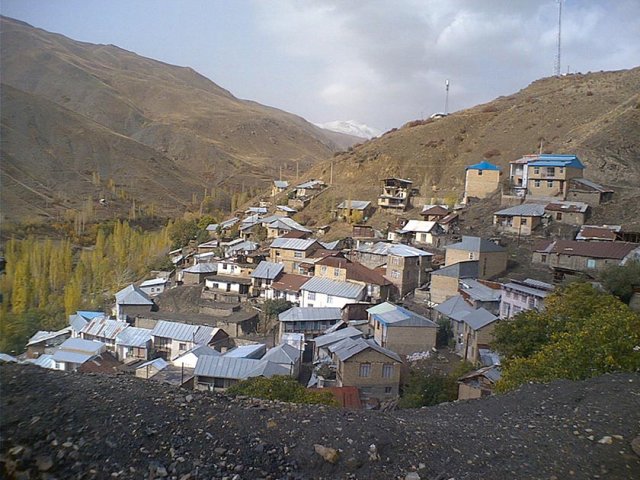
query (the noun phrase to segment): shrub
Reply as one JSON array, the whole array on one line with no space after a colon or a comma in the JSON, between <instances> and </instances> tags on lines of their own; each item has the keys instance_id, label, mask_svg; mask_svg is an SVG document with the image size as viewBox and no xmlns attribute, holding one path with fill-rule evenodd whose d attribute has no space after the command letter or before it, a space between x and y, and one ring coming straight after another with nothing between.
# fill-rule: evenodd
<instances>
[{"instance_id":1,"label":"shrub","mask_svg":"<svg viewBox=\"0 0 640 480\"><path fill-rule=\"evenodd\" d=\"M319 404L333 406L337 405L334 397L332 393L321 389L317 390L308 389L292 378L287 376L277 375L270 378L260 377L256 377L245 380L238 383L229 388L227 392L232 395L243 395L270 400L275 400L293 403L310 404Z\"/></svg>"},{"instance_id":2,"label":"shrub","mask_svg":"<svg viewBox=\"0 0 640 480\"><path fill-rule=\"evenodd\" d=\"M489 159L493 157L500 156L501 154L501 152L497 149L494 148L494 149L489 150L483 154L485 159Z\"/></svg>"}]
</instances>

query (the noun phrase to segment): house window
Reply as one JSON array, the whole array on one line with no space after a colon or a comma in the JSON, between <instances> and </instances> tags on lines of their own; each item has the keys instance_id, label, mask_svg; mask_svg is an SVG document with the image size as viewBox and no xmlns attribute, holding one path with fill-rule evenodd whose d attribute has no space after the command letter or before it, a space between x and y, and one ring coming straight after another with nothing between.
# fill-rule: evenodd
<instances>
[{"instance_id":1,"label":"house window","mask_svg":"<svg viewBox=\"0 0 640 480\"><path fill-rule=\"evenodd\" d=\"M553 186L553 180L547 180L547 186L548 188L552 188Z\"/></svg>"},{"instance_id":2,"label":"house window","mask_svg":"<svg viewBox=\"0 0 640 480\"><path fill-rule=\"evenodd\" d=\"M327 304L331 304L333 301L333 297L331 296L327 296Z\"/></svg>"},{"instance_id":3,"label":"house window","mask_svg":"<svg viewBox=\"0 0 640 480\"><path fill-rule=\"evenodd\" d=\"M541 255L541 261L542 263L546 263L547 261L547 255Z\"/></svg>"},{"instance_id":4,"label":"house window","mask_svg":"<svg viewBox=\"0 0 640 480\"><path fill-rule=\"evenodd\" d=\"M392 278L400 278L400 274L399 271L395 270L392 270L391 274Z\"/></svg>"},{"instance_id":5,"label":"house window","mask_svg":"<svg viewBox=\"0 0 640 480\"><path fill-rule=\"evenodd\" d=\"M359 376L362 377L369 377L371 373L371 364L369 363L361 363L359 369Z\"/></svg>"},{"instance_id":6,"label":"house window","mask_svg":"<svg viewBox=\"0 0 640 480\"><path fill-rule=\"evenodd\" d=\"M594 269L596 268L596 260L594 259L587 259L587 260L586 264L587 268Z\"/></svg>"},{"instance_id":7,"label":"house window","mask_svg":"<svg viewBox=\"0 0 640 480\"><path fill-rule=\"evenodd\" d=\"M537 175L541 172L540 171L539 167L534 167L534 174Z\"/></svg>"},{"instance_id":8,"label":"house window","mask_svg":"<svg viewBox=\"0 0 640 480\"><path fill-rule=\"evenodd\" d=\"M553 167L547 167L546 171L548 176L554 176L555 174L555 168Z\"/></svg>"},{"instance_id":9,"label":"house window","mask_svg":"<svg viewBox=\"0 0 640 480\"><path fill-rule=\"evenodd\" d=\"M468 256L469 260L473 260L474 258L474 252L469 252Z\"/></svg>"},{"instance_id":10,"label":"house window","mask_svg":"<svg viewBox=\"0 0 640 480\"><path fill-rule=\"evenodd\" d=\"M521 225L527 225L527 218L521 218Z\"/></svg>"},{"instance_id":11,"label":"house window","mask_svg":"<svg viewBox=\"0 0 640 480\"><path fill-rule=\"evenodd\" d=\"M298 251L294 252L294 257L297 258L301 258L303 257L303 253Z\"/></svg>"},{"instance_id":12,"label":"house window","mask_svg":"<svg viewBox=\"0 0 640 480\"><path fill-rule=\"evenodd\" d=\"M187 348L187 344L185 343L179 343L179 350L181 351L185 351Z\"/></svg>"},{"instance_id":13,"label":"house window","mask_svg":"<svg viewBox=\"0 0 640 480\"><path fill-rule=\"evenodd\" d=\"M561 212L557 212L556 215L556 220L562 220L562 214Z\"/></svg>"},{"instance_id":14,"label":"house window","mask_svg":"<svg viewBox=\"0 0 640 480\"><path fill-rule=\"evenodd\" d=\"M385 387L385 394L389 394L392 393L392 387Z\"/></svg>"},{"instance_id":15,"label":"house window","mask_svg":"<svg viewBox=\"0 0 640 480\"><path fill-rule=\"evenodd\" d=\"M539 188L541 183L540 184L540 180L535 180L534 182L534 186L537 188Z\"/></svg>"},{"instance_id":16,"label":"house window","mask_svg":"<svg viewBox=\"0 0 640 480\"><path fill-rule=\"evenodd\" d=\"M394 372L394 365L392 364L384 364L383 366L382 373L382 377L385 378L390 378L393 376Z\"/></svg>"},{"instance_id":17,"label":"house window","mask_svg":"<svg viewBox=\"0 0 640 480\"><path fill-rule=\"evenodd\" d=\"M483 172L482 170L478 170L478 176L482 176Z\"/></svg>"},{"instance_id":18,"label":"house window","mask_svg":"<svg viewBox=\"0 0 640 480\"><path fill-rule=\"evenodd\" d=\"M321 269L321 273L325 274L327 270L327 267L326 266L322 266Z\"/></svg>"},{"instance_id":19,"label":"house window","mask_svg":"<svg viewBox=\"0 0 640 480\"><path fill-rule=\"evenodd\" d=\"M334 269L333 273L335 277L339 276L340 274L340 269L338 268L334 268Z\"/></svg>"},{"instance_id":20,"label":"house window","mask_svg":"<svg viewBox=\"0 0 640 480\"><path fill-rule=\"evenodd\" d=\"M309 301L314 301L316 299L315 292L308 292L308 297L307 297Z\"/></svg>"}]
</instances>

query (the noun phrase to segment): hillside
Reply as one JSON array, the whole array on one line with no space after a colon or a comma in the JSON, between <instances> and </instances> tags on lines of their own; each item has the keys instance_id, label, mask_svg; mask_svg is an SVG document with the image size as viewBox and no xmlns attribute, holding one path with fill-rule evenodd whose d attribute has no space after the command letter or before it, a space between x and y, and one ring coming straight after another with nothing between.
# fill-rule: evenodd
<instances>
[{"instance_id":1,"label":"hillside","mask_svg":"<svg viewBox=\"0 0 640 480\"><path fill-rule=\"evenodd\" d=\"M410 122L401 128L388 132L381 137L364 143L317 166L310 172L310 176L329 180L333 163L333 196L339 201L348 198L375 201L380 189L380 179L393 175L412 179L424 197L462 196L465 167L485 158L503 168L503 182L508 178L508 163L526 154L542 151L548 153L577 153L587 166L585 177L615 187L623 198L638 195L640 188L640 68L625 71L579 74L538 80L519 92L439 119Z\"/></svg>"},{"instance_id":2,"label":"hillside","mask_svg":"<svg viewBox=\"0 0 640 480\"><path fill-rule=\"evenodd\" d=\"M295 174L297 162L301 171L356 142L355 138L323 130L297 116L247 100L241 100L190 68L174 66L140 56L112 45L95 45L76 41L3 17L1 21L0 53L2 73L2 152L3 215L16 220L31 215L53 215L65 208L77 208L89 196L96 200L115 184L129 197L166 212L183 207L196 193L201 201L205 189L224 188L228 191L263 187L283 169L285 177Z\"/></svg>"},{"instance_id":3,"label":"hillside","mask_svg":"<svg viewBox=\"0 0 640 480\"><path fill-rule=\"evenodd\" d=\"M57 372L28 366L2 365L0 371L3 386L0 453L5 473L16 478L36 478L38 467L55 478L114 478L137 479L171 478L412 479L496 479L603 478L619 480L640 477L640 409L636 408L640 387L640 374L607 375L581 382L558 381L548 385L528 385L506 395L427 408L392 412L339 410L328 407L297 405L249 399L232 399L222 395L185 391L143 379ZM314 443L339 450L336 464L331 464L314 452ZM17 473L31 470L32 475L19 477ZM376 448L372 459L369 453L372 444Z\"/></svg>"}]
</instances>

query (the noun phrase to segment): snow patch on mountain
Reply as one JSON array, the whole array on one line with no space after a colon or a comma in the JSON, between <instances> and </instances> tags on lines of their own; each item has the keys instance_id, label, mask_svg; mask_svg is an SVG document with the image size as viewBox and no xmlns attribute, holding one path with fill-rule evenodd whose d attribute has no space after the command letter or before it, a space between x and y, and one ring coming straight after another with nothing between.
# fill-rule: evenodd
<instances>
[{"instance_id":1,"label":"snow patch on mountain","mask_svg":"<svg viewBox=\"0 0 640 480\"><path fill-rule=\"evenodd\" d=\"M335 132L346 134L362 138L370 139L379 136L382 132L374 128L353 120L349 120L345 121L335 121L318 124L317 122L315 125L321 128Z\"/></svg>"}]
</instances>

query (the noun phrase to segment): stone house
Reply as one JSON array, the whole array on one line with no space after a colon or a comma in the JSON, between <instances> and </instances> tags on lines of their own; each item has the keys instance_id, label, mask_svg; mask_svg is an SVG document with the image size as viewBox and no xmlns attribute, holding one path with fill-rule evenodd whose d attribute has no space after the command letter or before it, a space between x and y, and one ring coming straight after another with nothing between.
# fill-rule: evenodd
<instances>
[{"instance_id":1,"label":"stone house","mask_svg":"<svg viewBox=\"0 0 640 480\"><path fill-rule=\"evenodd\" d=\"M572 240L550 240L539 243L534 249L531 262L546 265L554 272L555 281L562 280L566 274L575 274L579 272L593 278L601 271L611 265L620 265L633 259L640 259L640 244L623 242L584 242Z\"/></svg>"},{"instance_id":2,"label":"stone house","mask_svg":"<svg viewBox=\"0 0 640 480\"><path fill-rule=\"evenodd\" d=\"M478 278L487 279L495 276L505 271L507 267L508 253L505 248L491 241L479 237L467 236L463 236L460 242L446 246L445 263L445 267L459 262L473 260L478 260L479 264Z\"/></svg>"},{"instance_id":3,"label":"stone house","mask_svg":"<svg viewBox=\"0 0 640 480\"><path fill-rule=\"evenodd\" d=\"M482 367L466 374L458 379L458 400L466 400L479 398L491 395L497 382L501 377L500 365L491 365Z\"/></svg>"},{"instance_id":4,"label":"stone house","mask_svg":"<svg viewBox=\"0 0 640 480\"><path fill-rule=\"evenodd\" d=\"M480 199L485 198L498 189L499 185L501 172L499 167L483 159L482 162L466 167L465 182L465 187L463 203L468 203L469 198L476 198Z\"/></svg>"},{"instance_id":5,"label":"stone house","mask_svg":"<svg viewBox=\"0 0 640 480\"><path fill-rule=\"evenodd\" d=\"M281 299L286 300L296 305L300 304L302 286L309 280L309 277L305 275L301 275L282 273L272 282L270 290L266 290L266 299Z\"/></svg>"},{"instance_id":6,"label":"stone house","mask_svg":"<svg viewBox=\"0 0 640 480\"><path fill-rule=\"evenodd\" d=\"M485 348L493 342L494 338L493 333L497 322L499 318L483 308L479 308L472 311L463 317L463 348L462 346L463 359L477 365L480 360L480 349Z\"/></svg>"},{"instance_id":7,"label":"stone house","mask_svg":"<svg viewBox=\"0 0 640 480\"><path fill-rule=\"evenodd\" d=\"M284 264L284 273L300 273L300 263L306 258L310 257L312 253L321 248L321 246L317 240L313 239L277 238L270 244L269 259L271 262Z\"/></svg>"},{"instance_id":8,"label":"stone house","mask_svg":"<svg viewBox=\"0 0 640 480\"><path fill-rule=\"evenodd\" d=\"M572 154L540 154L538 155L526 155L520 159L510 162L510 185L515 195L521 197L546 199L556 197L562 200L566 199L570 181L575 178L582 178L584 166L578 157Z\"/></svg>"},{"instance_id":9,"label":"stone house","mask_svg":"<svg viewBox=\"0 0 640 480\"><path fill-rule=\"evenodd\" d=\"M622 228L620 225L582 225L579 231L576 235L575 240L580 241L607 241L611 242L620 240Z\"/></svg>"},{"instance_id":10,"label":"stone house","mask_svg":"<svg viewBox=\"0 0 640 480\"><path fill-rule=\"evenodd\" d=\"M590 208L588 204L581 202L552 202L545 207L545 211L555 222L578 226L583 225L587 219L590 213Z\"/></svg>"},{"instance_id":11,"label":"stone house","mask_svg":"<svg viewBox=\"0 0 640 480\"><path fill-rule=\"evenodd\" d=\"M182 323L159 320L152 330L153 348L159 356L166 360L172 360L190 350L198 345L207 345L211 343L215 329L213 327L201 325L191 325Z\"/></svg>"},{"instance_id":12,"label":"stone house","mask_svg":"<svg viewBox=\"0 0 640 480\"><path fill-rule=\"evenodd\" d=\"M125 361L129 359L133 359L148 360L152 345L152 340L151 329L130 326L118 334L115 339L115 350L116 358L121 361Z\"/></svg>"},{"instance_id":13,"label":"stone house","mask_svg":"<svg viewBox=\"0 0 640 480\"><path fill-rule=\"evenodd\" d=\"M194 388L198 390L211 391L223 391L242 380L253 377L263 376L269 378L275 375L288 375L287 368L269 361L246 358L237 358L233 357L205 355L198 358L194 372L195 378Z\"/></svg>"},{"instance_id":14,"label":"stone house","mask_svg":"<svg viewBox=\"0 0 640 480\"><path fill-rule=\"evenodd\" d=\"M297 198L305 198L312 197L316 195L323 190L326 186L325 182L321 180L310 180L301 184L300 184L295 187L295 194Z\"/></svg>"},{"instance_id":15,"label":"stone house","mask_svg":"<svg viewBox=\"0 0 640 480\"><path fill-rule=\"evenodd\" d=\"M458 295L459 284L461 280L468 279L478 279L479 263L477 260L459 262L439 269L431 272L430 297L430 301L435 304L441 303L454 296Z\"/></svg>"},{"instance_id":16,"label":"stone house","mask_svg":"<svg viewBox=\"0 0 640 480\"><path fill-rule=\"evenodd\" d=\"M282 193L289 187L289 183L287 181L279 180L274 180L272 184L272 187L271 196L276 196L281 193Z\"/></svg>"},{"instance_id":17,"label":"stone house","mask_svg":"<svg viewBox=\"0 0 640 480\"><path fill-rule=\"evenodd\" d=\"M117 319L125 321L131 317L135 317L153 311L154 303L140 288L132 284L115 293L116 300L115 305L114 312Z\"/></svg>"},{"instance_id":18,"label":"stone house","mask_svg":"<svg viewBox=\"0 0 640 480\"><path fill-rule=\"evenodd\" d=\"M401 355L408 355L418 352L429 351L436 346L436 336L438 328L437 324L423 316L399 306L387 302L368 308L369 324L374 333L374 339L378 345L393 351Z\"/></svg>"},{"instance_id":19,"label":"stone house","mask_svg":"<svg viewBox=\"0 0 640 480\"><path fill-rule=\"evenodd\" d=\"M344 281L364 285L366 288L365 300L372 301L388 300L391 296L392 292L392 283L381 274L374 270L368 268L358 262L354 262L345 258L330 256L322 259L315 264L314 276L333 280Z\"/></svg>"},{"instance_id":20,"label":"stone house","mask_svg":"<svg viewBox=\"0 0 640 480\"><path fill-rule=\"evenodd\" d=\"M358 221L365 221L372 216L374 212L374 208L370 201L352 200L346 200L337 205L337 214L338 218L349 219L355 214L359 217Z\"/></svg>"},{"instance_id":21,"label":"stone house","mask_svg":"<svg viewBox=\"0 0 640 480\"><path fill-rule=\"evenodd\" d=\"M180 277L184 285L194 285L203 284L207 278L216 275L217 271L217 265L210 263L198 263L181 271Z\"/></svg>"},{"instance_id":22,"label":"stone house","mask_svg":"<svg viewBox=\"0 0 640 480\"><path fill-rule=\"evenodd\" d=\"M518 235L531 235L533 231L542 225L542 221L545 214L545 209L544 205L536 204L523 204L511 207L495 212L493 216L493 224L496 228L500 232Z\"/></svg>"},{"instance_id":23,"label":"stone house","mask_svg":"<svg viewBox=\"0 0 640 480\"><path fill-rule=\"evenodd\" d=\"M333 354L336 365L336 387L348 386L357 387L364 403L373 406L387 400L397 398L399 394L400 374L402 362L398 354L378 345L372 340L367 340L360 338L355 340L349 339L343 340Z\"/></svg>"},{"instance_id":24,"label":"stone house","mask_svg":"<svg viewBox=\"0 0 640 480\"><path fill-rule=\"evenodd\" d=\"M301 350L291 345L282 342L281 344L269 349L262 358L263 360L271 362L286 368L289 376L297 379L300 374L300 370L302 359L302 354Z\"/></svg>"},{"instance_id":25,"label":"stone house","mask_svg":"<svg viewBox=\"0 0 640 480\"><path fill-rule=\"evenodd\" d=\"M57 347L58 347L72 335L71 327L66 327L60 330L52 332L48 331L39 331L31 337L29 339L26 345L26 357L30 359L34 359L46 354L51 355Z\"/></svg>"},{"instance_id":26,"label":"stone house","mask_svg":"<svg viewBox=\"0 0 640 480\"><path fill-rule=\"evenodd\" d=\"M283 264L266 261L261 261L250 275L251 279L251 291L252 295L267 299L273 298L272 284L280 275L284 268Z\"/></svg>"},{"instance_id":27,"label":"stone house","mask_svg":"<svg viewBox=\"0 0 640 480\"><path fill-rule=\"evenodd\" d=\"M398 240L411 244L420 245L427 245L435 247L439 247L444 241L444 229L435 221L431 221L409 220L403 227L395 232L389 232L390 237L393 235L398 237Z\"/></svg>"},{"instance_id":28,"label":"stone house","mask_svg":"<svg viewBox=\"0 0 640 480\"><path fill-rule=\"evenodd\" d=\"M443 205L425 205L422 210L420 214L424 221L433 221L437 222L441 220L451 213L448 207Z\"/></svg>"},{"instance_id":29,"label":"stone house","mask_svg":"<svg viewBox=\"0 0 640 480\"><path fill-rule=\"evenodd\" d=\"M572 201L577 201L586 203L592 206L596 206L610 201L613 197L614 191L608 188L591 181L584 178L573 178L569 181L569 185L566 199Z\"/></svg>"}]
</instances>

